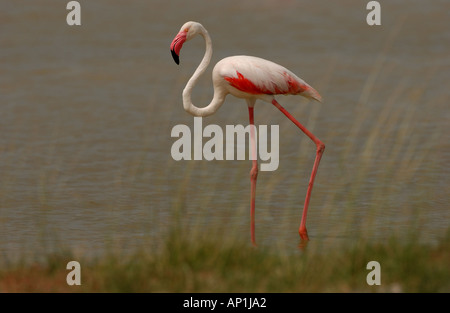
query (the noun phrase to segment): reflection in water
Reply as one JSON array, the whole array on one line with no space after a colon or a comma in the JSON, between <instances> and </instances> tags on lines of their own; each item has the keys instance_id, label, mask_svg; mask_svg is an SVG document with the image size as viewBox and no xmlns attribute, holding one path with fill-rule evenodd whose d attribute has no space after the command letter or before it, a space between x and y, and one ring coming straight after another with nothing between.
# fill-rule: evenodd
<instances>
[{"instance_id":1,"label":"reflection in water","mask_svg":"<svg viewBox=\"0 0 450 313\"><path fill-rule=\"evenodd\" d=\"M253 55L272 60L292 70L319 90L324 98L323 105L293 97L279 97L279 102L326 144L327 150L321 162L308 214L309 245L327 246L337 242L352 242L362 237L377 240L393 234L402 235L420 229L424 241L432 242L448 228L448 162L450 158L448 131L448 89L442 82L449 81L448 72L440 69L448 63L448 24L444 9L417 1L400 1L383 5L382 27L369 27L365 22L366 12L357 1L349 0L333 4L323 1L310 2L306 13L302 1L264 1L258 8L245 2L231 6L226 2L216 1L187 6L178 1L140 1L111 3L101 0L82 4L82 27L70 27L65 24L65 11L49 0L40 0L22 5L2 4L0 46L0 251L4 255L33 254L67 245L77 251L99 253L109 248L132 249L141 245L153 248L161 242L172 227L176 210L183 208L183 225L203 235L210 228L223 231L224 236L248 238L249 212L249 161L174 161L170 156L172 126L193 121L182 108L181 93L184 85L201 59L204 49L202 40L193 40L183 54L183 63L179 68L173 63L168 47L179 26L187 20L197 20L207 27L214 42L213 64L228 55ZM311 165L314 160L313 146L308 139L295 136L293 125L269 105L257 104L255 120L262 125L280 125L280 162L277 171L260 173L258 177L256 223L259 245L283 247L290 251L298 245L298 227ZM245 103L230 97L216 114L204 120L204 124L248 124ZM208 73L199 81L192 100L200 106L206 105L212 97L211 79ZM401 17L404 21L394 40L388 40Z\"/></svg>"},{"instance_id":2,"label":"reflection in water","mask_svg":"<svg viewBox=\"0 0 450 313\"><path fill-rule=\"evenodd\" d=\"M298 244L298 248L302 251L306 250L308 245L309 239L308 240L300 239Z\"/></svg>"}]
</instances>

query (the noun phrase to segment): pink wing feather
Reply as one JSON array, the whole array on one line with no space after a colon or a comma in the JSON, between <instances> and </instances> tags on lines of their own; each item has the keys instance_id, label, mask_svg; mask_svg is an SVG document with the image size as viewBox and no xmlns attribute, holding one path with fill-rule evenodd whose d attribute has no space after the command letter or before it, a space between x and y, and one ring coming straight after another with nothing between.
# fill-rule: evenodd
<instances>
[{"instance_id":1,"label":"pink wing feather","mask_svg":"<svg viewBox=\"0 0 450 313\"><path fill-rule=\"evenodd\" d=\"M221 75L231 86L243 92L254 95L264 94L269 95L287 94L296 95L300 95L321 101L321 97L317 91L290 71L282 66L267 60L255 57L245 56L234 56L222 60Z\"/></svg>"}]
</instances>

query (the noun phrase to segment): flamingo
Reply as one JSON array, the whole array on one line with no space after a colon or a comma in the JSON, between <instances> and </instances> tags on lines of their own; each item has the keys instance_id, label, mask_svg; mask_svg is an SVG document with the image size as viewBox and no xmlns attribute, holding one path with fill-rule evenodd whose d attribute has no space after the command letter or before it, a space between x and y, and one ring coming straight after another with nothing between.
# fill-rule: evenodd
<instances>
[{"instance_id":1,"label":"flamingo","mask_svg":"<svg viewBox=\"0 0 450 313\"><path fill-rule=\"evenodd\" d=\"M261 100L272 104L279 110L316 144L316 155L306 194L299 230L300 239L306 243L309 239L306 227L306 218L314 181L325 146L321 141L300 123L283 107L275 99L275 95L299 95L322 102L320 94L306 82L284 67L273 62L257 57L243 55L227 57L217 63L212 72L212 78L214 90L213 98L209 105L202 107L195 106L191 100L191 93L199 77L204 73L210 62L212 54L212 41L206 29L198 22L189 21L183 25L171 43L170 48L173 59L178 65L180 52L184 43L192 39L197 35L201 35L204 39L206 44L206 50L202 60L183 90L182 96L184 110L196 117L205 117L214 114L225 101L225 97L229 94L246 100L249 114L251 144L253 156L255 154L254 123L254 108L256 100ZM258 165L257 158L253 157L250 175L251 185L250 208L251 230L251 243L256 246L255 231L255 197L258 172Z\"/></svg>"}]
</instances>

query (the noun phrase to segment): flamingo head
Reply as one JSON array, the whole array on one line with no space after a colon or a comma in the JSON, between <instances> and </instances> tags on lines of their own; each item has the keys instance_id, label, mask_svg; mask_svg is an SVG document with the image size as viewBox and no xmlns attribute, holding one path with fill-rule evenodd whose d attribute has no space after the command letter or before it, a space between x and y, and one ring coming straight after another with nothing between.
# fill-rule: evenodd
<instances>
[{"instance_id":1,"label":"flamingo head","mask_svg":"<svg viewBox=\"0 0 450 313\"><path fill-rule=\"evenodd\" d=\"M188 41L194 37L196 35L201 32L202 28L203 28L201 24L194 22L190 21L190 22L185 23L181 28L179 32L173 40L170 47L172 56L177 65L178 63L179 65L179 57L180 51L184 43L184 42Z\"/></svg>"}]
</instances>

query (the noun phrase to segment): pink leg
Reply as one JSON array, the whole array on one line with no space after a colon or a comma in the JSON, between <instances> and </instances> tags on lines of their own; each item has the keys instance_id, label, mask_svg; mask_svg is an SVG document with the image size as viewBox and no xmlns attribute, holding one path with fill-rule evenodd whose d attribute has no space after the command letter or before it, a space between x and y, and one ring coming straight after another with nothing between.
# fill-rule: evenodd
<instances>
[{"instance_id":1,"label":"pink leg","mask_svg":"<svg viewBox=\"0 0 450 313\"><path fill-rule=\"evenodd\" d=\"M324 151L325 147L324 143L322 142L301 124L285 109L273 98L272 104L275 106L287 117L308 136L315 143L317 148L316 152L316 156L311 175L308 187L305 201L303 211L302 217L299 229L299 233L302 240L309 240L306 228L306 220L307 212L312 190L314 181L318 168L320 160Z\"/></svg>"},{"instance_id":2,"label":"pink leg","mask_svg":"<svg viewBox=\"0 0 450 313\"><path fill-rule=\"evenodd\" d=\"M251 238L252 242L256 247L255 230L255 202L256 184L258 172L258 166L256 154L255 136L254 127L254 108L251 106L248 107L249 113L250 128L251 146L253 159L252 162L252 168L250 172L251 184L251 209L250 213L251 221Z\"/></svg>"}]
</instances>

